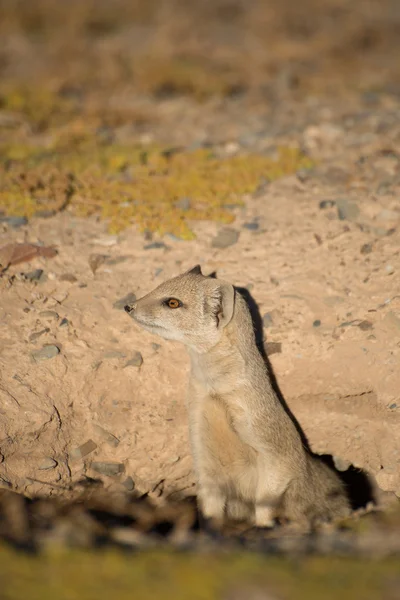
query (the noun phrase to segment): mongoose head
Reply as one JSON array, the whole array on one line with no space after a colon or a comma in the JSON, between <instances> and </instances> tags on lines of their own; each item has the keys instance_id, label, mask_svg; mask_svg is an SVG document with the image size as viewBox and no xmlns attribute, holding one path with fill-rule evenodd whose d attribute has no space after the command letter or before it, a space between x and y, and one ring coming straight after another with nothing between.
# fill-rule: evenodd
<instances>
[{"instance_id":1,"label":"mongoose head","mask_svg":"<svg viewBox=\"0 0 400 600\"><path fill-rule=\"evenodd\" d=\"M205 352L217 344L223 334L224 329L230 322L234 313L235 297L234 287L228 283L210 276L204 276L199 265L178 276L163 283L149 293L132 304L125 306L125 310L137 323L150 332L157 334L166 339L179 341L199 352Z\"/></svg>"}]
</instances>

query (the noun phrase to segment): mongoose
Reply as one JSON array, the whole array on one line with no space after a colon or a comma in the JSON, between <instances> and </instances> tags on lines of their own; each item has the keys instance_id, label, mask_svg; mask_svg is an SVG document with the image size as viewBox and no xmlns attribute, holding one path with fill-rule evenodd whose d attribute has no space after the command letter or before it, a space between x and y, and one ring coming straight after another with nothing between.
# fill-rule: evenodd
<instances>
[{"instance_id":1,"label":"mongoose","mask_svg":"<svg viewBox=\"0 0 400 600\"><path fill-rule=\"evenodd\" d=\"M198 266L167 281L125 309L140 326L166 339L179 341L186 345L191 359L191 370L187 401L191 444L198 484L198 502L204 516L220 523L225 517L247 521L259 527L271 527L277 520L310 523L343 517L349 513L349 502L344 485L336 473L310 453L303 443L298 430L273 389L266 364L257 347L251 314L244 298L230 283L210 276L204 276Z\"/></svg>"}]
</instances>

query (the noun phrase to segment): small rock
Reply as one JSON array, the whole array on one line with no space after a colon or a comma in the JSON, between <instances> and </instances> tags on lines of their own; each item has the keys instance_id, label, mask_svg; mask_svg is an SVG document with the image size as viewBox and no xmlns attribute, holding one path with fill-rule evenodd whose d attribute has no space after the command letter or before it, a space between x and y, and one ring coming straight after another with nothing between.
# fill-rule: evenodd
<instances>
[{"instance_id":1,"label":"small rock","mask_svg":"<svg viewBox=\"0 0 400 600\"><path fill-rule=\"evenodd\" d=\"M49 457L46 457L42 462L39 467L39 470L49 470L54 468L58 465L57 461Z\"/></svg>"},{"instance_id":2,"label":"small rock","mask_svg":"<svg viewBox=\"0 0 400 600\"><path fill-rule=\"evenodd\" d=\"M235 244L239 240L240 233L236 230L232 228L226 227L220 230L216 236L212 241L212 247L214 248L223 249Z\"/></svg>"},{"instance_id":3,"label":"small rock","mask_svg":"<svg viewBox=\"0 0 400 600\"><path fill-rule=\"evenodd\" d=\"M268 356L270 356L276 353L281 353L282 351L282 343L280 342L267 342L265 345L265 349Z\"/></svg>"},{"instance_id":4,"label":"small rock","mask_svg":"<svg viewBox=\"0 0 400 600\"><path fill-rule=\"evenodd\" d=\"M181 210L186 211L188 211L191 207L191 199L186 197L185 197L175 202L175 206Z\"/></svg>"},{"instance_id":5,"label":"small rock","mask_svg":"<svg viewBox=\"0 0 400 600\"><path fill-rule=\"evenodd\" d=\"M116 476L124 472L125 468L124 464L120 463L106 462L91 462L91 468L95 471L101 474L108 476Z\"/></svg>"},{"instance_id":6,"label":"small rock","mask_svg":"<svg viewBox=\"0 0 400 600\"><path fill-rule=\"evenodd\" d=\"M46 328L42 330L41 331L30 334L29 339L30 342L36 341L38 338L47 333L50 331L50 328Z\"/></svg>"},{"instance_id":7,"label":"small rock","mask_svg":"<svg viewBox=\"0 0 400 600\"><path fill-rule=\"evenodd\" d=\"M123 485L128 491L133 491L135 487L135 484L132 478L132 477L129 476L124 480Z\"/></svg>"},{"instance_id":8,"label":"small rock","mask_svg":"<svg viewBox=\"0 0 400 600\"><path fill-rule=\"evenodd\" d=\"M352 202L345 198L336 201L338 216L340 220L355 220L359 215L359 209L356 203Z\"/></svg>"},{"instance_id":9,"label":"small rock","mask_svg":"<svg viewBox=\"0 0 400 600\"><path fill-rule=\"evenodd\" d=\"M97 446L97 445L93 440L89 439L83 444L69 453L69 456L70 460L76 460L84 458L86 456L95 450L96 450Z\"/></svg>"},{"instance_id":10,"label":"small rock","mask_svg":"<svg viewBox=\"0 0 400 600\"><path fill-rule=\"evenodd\" d=\"M166 249L169 247L163 242L153 242L144 246L144 250L157 249Z\"/></svg>"},{"instance_id":11,"label":"small rock","mask_svg":"<svg viewBox=\"0 0 400 600\"><path fill-rule=\"evenodd\" d=\"M126 363L125 367L132 366L136 367L140 367L143 363L143 358L140 352L136 351L132 358Z\"/></svg>"},{"instance_id":12,"label":"small rock","mask_svg":"<svg viewBox=\"0 0 400 600\"><path fill-rule=\"evenodd\" d=\"M243 224L243 227L248 230L253 231L255 231L259 229L259 223L255 221L251 222L247 222Z\"/></svg>"},{"instance_id":13,"label":"small rock","mask_svg":"<svg viewBox=\"0 0 400 600\"><path fill-rule=\"evenodd\" d=\"M161 345L153 342L151 345L152 349L157 352L161 347Z\"/></svg>"},{"instance_id":14,"label":"small rock","mask_svg":"<svg viewBox=\"0 0 400 600\"><path fill-rule=\"evenodd\" d=\"M366 320L364 320L359 323L358 322L358 326L361 330L365 331L368 330L373 329L373 325L370 321Z\"/></svg>"},{"instance_id":15,"label":"small rock","mask_svg":"<svg viewBox=\"0 0 400 600\"><path fill-rule=\"evenodd\" d=\"M69 320L67 318L63 318L61 321L59 326L62 327L64 327L68 325L69 324Z\"/></svg>"},{"instance_id":16,"label":"small rock","mask_svg":"<svg viewBox=\"0 0 400 600\"><path fill-rule=\"evenodd\" d=\"M272 326L273 324L273 319L271 315L272 314L268 312L263 315L263 326L267 328Z\"/></svg>"},{"instance_id":17,"label":"small rock","mask_svg":"<svg viewBox=\"0 0 400 600\"><path fill-rule=\"evenodd\" d=\"M26 273L23 275L26 280L31 281L37 281L41 280L42 277L44 272L42 269L36 269L36 270Z\"/></svg>"},{"instance_id":18,"label":"small rock","mask_svg":"<svg viewBox=\"0 0 400 600\"><path fill-rule=\"evenodd\" d=\"M360 251L361 254L368 254L372 252L373 248L373 243L369 242L362 245Z\"/></svg>"},{"instance_id":19,"label":"small rock","mask_svg":"<svg viewBox=\"0 0 400 600\"><path fill-rule=\"evenodd\" d=\"M41 350L33 351L31 355L35 362L39 362L45 360L50 359L56 356L60 353L60 349L55 345L44 345Z\"/></svg>"},{"instance_id":20,"label":"small rock","mask_svg":"<svg viewBox=\"0 0 400 600\"><path fill-rule=\"evenodd\" d=\"M74 283L78 280L77 279L74 274L68 273L64 273L66 274L62 274L59 278L60 281L64 281L72 283Z\"/></svg>"},{"instance_id":21,"label":"small rock","mask_svg":"<svg viewBox=\"0 0 400 600\"><path fill-rule=\"evenodd\" d=\"M321 209L330 208L336 205L336 202L333 200L324 200L319 203L319 208Z\"/></svg>"},{"instance_id":22,"label":"small rock","mask_svg":"<svg viewBox=\"0 0 400 600\"><path fill-rule=\"evenodd\" d=\"M317 327L316 328L321 326L321 320L318 319L313 322L313 327Z\"/></svg>"},{"instance_id":23,"label":"small rock","mask_svg":"<svg viewBox=\"0 0 400 600\"><path fill-rule=\"evenodd\" d=\"M124 310L125 305L134 303L136 300L136 295L131 292L127 294L127 295L120 299L115 302L114 301L113 308L120 310Z\"/></svg>"},{"instance_id":24,"label":"small rock","mask_svg":"<svg viewBox=\"0 0 400 600\"><path fill-rule=\"evenodd\" d=\"M388 275L392 275L393 274L395 270L393 266L389 264L385 266L385 271Z\"/></svg>"},{"instance_id":25,"label":"small rock","mask_svg":"<svg viewBox=\"0 0 400 600\"><path fill-rule=\"evenodd\" d=\"M108 255L100 254L90 254L88 262L93 274L95 274L98 268L109 258Z\"/></svg>"},{"instance_id":26,"label":"small rock","mask_svg":"<svg viewBox=\"0 0 400 600\"><path fill-rule=\"evenodd\" d=\"M39 312L39 316L45 319L52 320L58 320L59 318L59 316L57 312L52 310L45 310Z\"/></svg>"},{"instance_id":27,"label":"small rock","mask_svg":"<svg viewBox=\"0 0 400 600\"><path fill-rule=\"evenodd\" d=\"M99 425L94 426L97 432L105 441L107 443L111 446L115 448L119 445L120 441L118 438Z\"/></svg>"},{"instance_id":28,"label":"small rock","mask_svg":"<svg viewBox=\"0 0 400 600\"><path fill-rule=\"evenodd\" d=\"M396 409L397 407L397 403L391 403L393 404L389 405L389 409Z\"/></svg>"},{"instance_id":29,"label":"small rock","mask_svg":"<svg viewBox=\"0 0 400 600\"><path fill-rule=\"evenodd\" d=\"M29 220L25 217L17 216L3 216L1 217L0 218L0 222L6 224L15 229L27 224Z\"/></svg>"}]
</instances>

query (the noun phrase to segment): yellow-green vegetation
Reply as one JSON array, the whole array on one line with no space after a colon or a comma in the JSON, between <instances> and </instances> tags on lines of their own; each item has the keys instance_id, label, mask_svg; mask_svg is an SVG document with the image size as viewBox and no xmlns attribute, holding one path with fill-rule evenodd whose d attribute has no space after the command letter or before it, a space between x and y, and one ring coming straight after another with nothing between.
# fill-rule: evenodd
<instances>
[{"instance_id":1,"label":"yellow-green vegetation","mask_svg":"<svg viewBox=\"0 0 400 600\"><path fill-rule=\"evenodd\" d=\"M293 148L280 148L275 158L255 154L216 158L210 150L202 149L194 151L170 151L156 147L129 146L90 140L86 137L74 139L69 136L68 140L60 138L50 146L43 148L18 144L0 144L0 205L7 214L30 216L42 211L67 209L79 216L97 215L109 221L110 232L117 233L135 221L142 231L147 230L161 234L169 232L183 239L190 239L194 237L189 224L190 220L216 220L226 224L234 220L228 205L243 203L243 195L254 193L263 178L270 181L312 165L309 159Z\"/></svg>"},{"instance_id":2,"label":"yellow-green vegetation","mask_svg":"<svg viewBox=\"0 0 400 600\"><path fill-rule=\"evenodd\" d=\"M2 545L0 549L0 567L1 597L5 600L55 600L99 600L113 598L120 600L188 600L220 600L232 598L267 597L289 600L352 600L357 597L366 600L377 600L383 598L397 598L400 591L400 579L397 559L374 560L347 558L317 557L292 559L264 556L249 553L233 554L193 554L162 551L124 554L116 551L80 551L54 550L36 557L27 556Z\"/></svg>"}]
</instances>

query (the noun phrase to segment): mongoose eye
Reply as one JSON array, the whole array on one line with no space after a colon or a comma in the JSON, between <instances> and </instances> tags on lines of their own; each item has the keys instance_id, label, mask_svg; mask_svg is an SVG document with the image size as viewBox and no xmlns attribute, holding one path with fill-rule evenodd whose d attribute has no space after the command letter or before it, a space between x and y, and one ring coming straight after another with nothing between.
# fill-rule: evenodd
<instances>
[{"instance_id":1,"label":"mongoose eye","mask_svg":"<svg viewBox=\"0 0 400 600\"><path fill-rule=\"evenodd\" d=\"M182 304L178 299L174 298L170 298L164 302L170 308L174 309L182 306Z\"/></svg>"}]
</instances>

